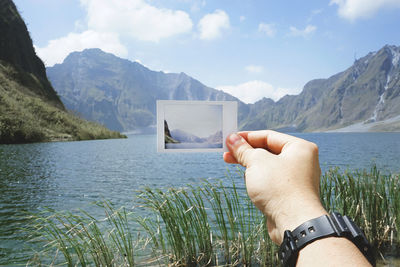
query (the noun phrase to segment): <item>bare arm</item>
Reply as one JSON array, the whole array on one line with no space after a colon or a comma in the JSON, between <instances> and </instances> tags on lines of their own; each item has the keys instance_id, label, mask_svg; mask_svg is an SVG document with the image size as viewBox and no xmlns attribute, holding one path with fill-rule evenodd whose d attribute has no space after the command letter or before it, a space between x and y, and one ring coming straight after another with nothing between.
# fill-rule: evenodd
<instances>
[{"instance_id":1,"label":"bare arm","mask_svg":"<svg viewBox=\"0 0 400 267\"><path fill-rule=\"evenodd\" d=\"M285 230L293 230L298 226L308 220L327 214L320 201L319 194L320 169L318 158L318 148L315 144L299 138L269 130L263 131L245 132L230 135L226 141L229 151L224 154L224 160L228 163L238 163L246 167L245 178L247 191L250 198L257 208L261 210L267 217L268 230L271 238L277 245L281 244ZM330 237L318 240L308 245L300 251L297 266L371 266L355 245L345 238Z\"/></svg>"}]
</instances>

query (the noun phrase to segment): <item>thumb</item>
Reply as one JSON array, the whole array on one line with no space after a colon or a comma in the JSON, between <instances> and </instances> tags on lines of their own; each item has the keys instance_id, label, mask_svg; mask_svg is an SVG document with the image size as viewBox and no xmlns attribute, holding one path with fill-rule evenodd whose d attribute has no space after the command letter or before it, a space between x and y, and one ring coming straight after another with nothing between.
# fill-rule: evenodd
<instances>
[{"instance_id":1,"label":"thumb","mask_svg":"<svg viewBox=\"0 0 400 267\"><path fill-rule=\"evenodd\" d=\"M252 153L254 150L254 148L248 144L246 140L241 136L235 133L233 133L228 136L226 140L226 143L230 153L236 160L238 163L247 168L250 163L250 157Z\"/></svg>"}]
</instances>

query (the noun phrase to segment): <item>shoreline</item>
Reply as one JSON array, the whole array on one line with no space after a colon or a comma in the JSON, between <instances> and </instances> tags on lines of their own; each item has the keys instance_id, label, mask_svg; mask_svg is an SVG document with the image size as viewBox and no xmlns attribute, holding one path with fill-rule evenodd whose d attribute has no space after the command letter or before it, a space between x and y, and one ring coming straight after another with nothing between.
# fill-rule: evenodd
<instances>
[{"instance_id":1,"label":"shoreline","mask_svg":"<svg viewBox=\"0 0 400 267\"><path fill-rule=\"evenodd\" d=\"M356 133L377 132L400 132L400 128L397 129L397 123L400 127L400 115L393 117L392 118L381 121L375 121L371 122L367 121L360 122L344 127L332 130L322 131L323 132L332 133L330 132L347 133ZM391 130L384 130L386 129L390 129L390 127L395 127L395 130L389 131Z\"/></svg>"}]
</instances>

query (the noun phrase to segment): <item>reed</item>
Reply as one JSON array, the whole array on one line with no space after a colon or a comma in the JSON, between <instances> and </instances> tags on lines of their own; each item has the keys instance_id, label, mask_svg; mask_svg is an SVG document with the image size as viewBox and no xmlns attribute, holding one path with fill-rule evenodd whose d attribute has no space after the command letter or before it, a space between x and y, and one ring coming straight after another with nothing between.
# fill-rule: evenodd
<instances>
[{"instance_id":1,"label":"reed","mask_svg":"<svg viewBox=\"0 0 400 267\"><path fill-rule=\"evenodd\" d=\"M83 210L76 214L68 212L63 213L48 209L37 214L28 215L33 219L34 223L26 230L30 234L29 241L37 245L40 244L43 248L34 255L27 265L72 266L135 266L136 249L140 241L139 237L135 235L131 228L132 214L128 213L124 207L117 210L112 207L109 202L106 201L100 204L105 213L105 218L101 220L96 219Z\"/></svg>"},{"instance_id":2,"label":"reed","mask_svg":"<svg viewBox=\"0 0 400 267\"><path fill-rule=\"evenodd\" d=\"M347 170L343 172L336 168L330 169L322 178L321 187L321 201L328 210L335 210L352 217L359 226L364 229L367 236L377 250L378 251L384 251L396 244L400 241L399 223L400 217L400 174L383 174L375 165L369 171L363 170L349 171Z\"/></svg>"},{"instance_id":3,"label":"reed","mask_svg":"<svg viewBox=\"0 0 400 267\"><path fill-rule=\"evenodd\" d=\"M232 187L224 187L222 183L212 184L206 181L202 186L196 187L191 186L185 189L170 189L166 191L147 189L141 192L139 196L143 205L157 213L162 220L146 220L141 224L153 241L153 249L154 257L162 254L166 260L163 264L169 264L189 266L239 265L245 266L266 265L267 261L267 252L277 251L268 237L264 217L254 206L246 196L244 192L240 193L232 181Z\"/></svg>"},{"instance_id":4,"label":"reed","mask_svg":"<svg viewBox=\"0 0 400 267\"><path fill-rule=\"evenodd\" d=\"M105 212L105 219L99 220L82 211L78 214L57 212L50 210L33 216L36 222L30 230L31 240L44 245L28 265L37 265L38 262L50 265L140 266L154 265L187 266L277 266L277 246L269 239L265 218L254 206L248 198L244 188L238 188L232 180L228 187L221 182L214 183L205 182L199 186L189 186L178 189L171 188L164 190L147 188L138 193L137 204L144 208L147 215L142 217L123 208L116 209L108 202L102 203L101 207ZM351 217L364 229L367 236L373 243L376 253L381 255L395 251L399 248L400 240L400 198L399 193L400 179L399 175L383 174L374 165L370 171L342 171L337 168L330 169L321 178L321 200L327 209L338 211Z\"/></svg>"}]
</instances>

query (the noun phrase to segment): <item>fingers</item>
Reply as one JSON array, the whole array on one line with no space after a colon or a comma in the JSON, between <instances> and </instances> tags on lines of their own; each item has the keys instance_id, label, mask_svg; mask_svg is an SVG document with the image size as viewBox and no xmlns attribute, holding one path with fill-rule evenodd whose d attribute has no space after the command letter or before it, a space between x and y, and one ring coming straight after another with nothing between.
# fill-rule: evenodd
<instances>
[{"instance_id":1,"label":"fingers","mask_svg":"<svg viewBox=\"0 0 400 267\"><path fill-rule=\"evenodd\" d=\"M238 163L245 167L249 166L251 154L254 149L249 145L243 137L238 135L238 134L233 133L227 137L226 142L229 152L224 154L224 160L230 163Z\"/></svg>"},{"instance_id":2,"label":"fingers","mask_svg":"<svg viewBox=\"0 0 400 267\"><path fill-rule=\"evenodd\" d=\"M252 147L257 148L263 148L275 154L280 154L284 148L288 143L293 142L303 141L303 139L270 130L265 130L261 131L250 131L237 133L244 138Z\"/></svg>"},{"instance_id":3,"label":"fingers","mask_svg":"<svg viewBox=\"0 0 400 267\"><path fill-rule=\"evenodd\" d=\"M234 164L238 164L238 163L235 158L231 152L224 152L223 158L226 163Z\"/></svg>"},{"instance_id":4,"label":"fingers","mask_svg":"<svg viewBox=\"0 0 400 267\"><path fill-rule=\"evenodd\" d=\"M300 142L304 142L303 139L270 130L265 130L261 131L248 131L240 132L237 134L232 134L227 138L226 142L229 152L225 152L223 157L225 162L230 163L236 164L238 163L246 167L250 162L250 156L255 148L261 148L265 149L274 154L280 154L288 144L293 143Z\"/></svg>"}]
</instances>

